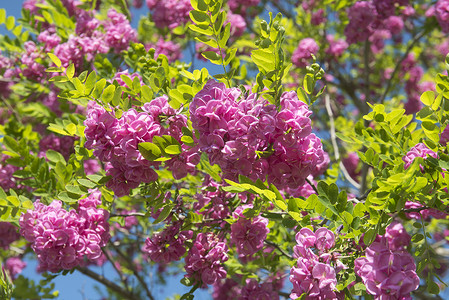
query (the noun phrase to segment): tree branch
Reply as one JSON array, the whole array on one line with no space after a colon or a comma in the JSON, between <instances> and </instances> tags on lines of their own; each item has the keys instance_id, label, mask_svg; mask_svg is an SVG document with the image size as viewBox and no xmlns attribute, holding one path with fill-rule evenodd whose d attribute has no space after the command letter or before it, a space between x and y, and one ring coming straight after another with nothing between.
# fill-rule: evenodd
<instances>
[{"instance_id":1,"label":"tree branch","mask_svg":"<svg viewBox=\"0 0 449 300\"><path fill-rule=\"evenodd\" d=\"M89 269L85 267L84 267L79 266L75 269L87 276L93 279L102 284L123 297L123 299L132 300L136 299L134 294L127 291L118 285L101 275L96 273Z\"/></svg>"},{"instance_id":2,"label":"tree branch","mask_svg":"<svg viewBox=\"0 0 449 300\"><path fill-rule=\"evenodd\" d=\"M272 246L276 248L278 250L285 256L290 259L293 259L293 257L282 249L281 247L280 249L280 246L270 241L266 240L264 241L267 245Z\"/></svg>"},{"instance_id":3,"label":"tree branch","mask_svg":"<svg viewBox=\"0 0 449 300\"><path fill-rule=\"evenodd\" d=\"M330 131L331 139L334 151L334 155L336 160L340 160L340 155L338 146L336 138L336 134L335 125L333 114L330 104L330 99L329 94L325 94L325 105L327 113L329 117L330 125ZM360 185L354 180L352 178L349 174L347 170L341 161L340 161L339 165L341 170L342 170L344 176L356 189L360 189Z\"/></svg>"},{"instance_id":4,"label":"tree branch","mask_svg":"<svg viewBox=\"0 0 449 300\"><path fill-rule=\"evenodd\" d=\"M400 66L404 60L405 60L415 44L428 32L425 28L423 31L415 36L398 62L395 67L387 83L387 85L381 97L380 102L381 103L383 103L391 87L392 83L394 77L398 71Z\"/></svg>"},{"instance_id":5,"label":"tree branch","mask_svg":"<svg viewBox=\"0 0 449 300\"><path fill-rule=\"evenodd\" d=\"M112 244L112 246L117 253L124 259L125 259L128 264L129 267L132 271L134 275L138 280L141 285L144 289L149 299L154 300L154 298L151 293L147 285L143 279L139 274L136 269L133 262L130 259L130 258L122 253L119 248Z\"/></svg>"}]
</instances>

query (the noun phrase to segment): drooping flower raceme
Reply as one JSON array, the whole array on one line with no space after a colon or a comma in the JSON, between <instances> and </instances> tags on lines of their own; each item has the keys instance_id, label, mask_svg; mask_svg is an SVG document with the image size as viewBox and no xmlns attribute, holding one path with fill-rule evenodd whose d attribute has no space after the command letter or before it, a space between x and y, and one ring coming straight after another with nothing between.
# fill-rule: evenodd
<instances>
[{"instance_id":1,"label":"drooping flower raceme","mask_svg":"<svg viewBox=\"0 0 449 300\"><path fill-rule=\"evenodd\" d=\"M319 50L319 46L318 45L313 38L305 38L300 41L298 46L292 55L292 63L298 67L305 67L312 58L311 54L312 54L316 55Z\"/></svg>"},{"instance_id":2,"label":"drooping flower raceme","mask_svg":"<svg viewBox=\"0 0 449 300\"><path fill-rule=\"evenodd\" d=\"M100 258L102 254L101 247L105 246L109 239L109 225L107 221L109 217L109 213L105 210L95 208L101 203L100 196L100 192L94 191L87 198L81 199L77 210L72 210L68 211L63 208L60 200L54 200L48 207L37 200L34 204L34 210L29 210L20 216L20 233L27 241L31 243L31 247L37 255L39 263L38 269L41 271L57 272L63 269L69 270L77 266L83 261L85 256L92 262Z\"/></svg>"},{"instance_id":3,"label":"drooping flower raceme","mask_svg":"<svg viewBox=\"0 0 449 300\"><path fill-rule=\"evenodd\" d=\"M183 151L165 163L167 168L172 171L175 178L179 179L196 170L195 166L200 160L196 147L189 147L180 142L182 136L182 128L188 124L185 116L177 115L168 103L168 97L164 95L144 104L140 113L133 108L123 113L120 119L116 119L112 114L94 102L90 102L88 106L87 117L84 123L86 140L85 147L94 150L93 154L106 164L106 174L112 177L105 185L112 190L118 197L129 194L130 189L136 188L141 182L148 183L157 180L157 174L154 169L160 167L160 162L146 160L139 151L138 144L145 142L151 142L155 136L170 135L180 143ZM162 118L164 122L167 126L163 127Z\"/></svg>"},{"instance_id":4,"label":"drooping flower raceme","mask_svg":"<svg viewBox=\"0 0 449 300\"><path fill-rule=\"evenodd\" d=\"M173 261L177 261L185 254L186 250L185 241L192 238L193 233L191 230L185 231L180 231L181 223L178 222L166 228L161 232L154 233L152 237L146 239L145 244L142 251L147 254L152 261L159 263L164 263L166 264Z\"/></svg>"},{"instance_id":5,"label":"drooping flower raceme","mask_svg":"<svg viewBox=\"0 0 449 300\"><path fill-rule=\"evenodd\" d=\"M219 241L215 235L211 233L199 233L194 242L185 259L185 269L187 273L185 277L190 278L197 284L199 284L203 287L214 283L226 277L227 273L222 264L228 260L228 248L224 242Z\"/></svg>"},{"instance_id":6,"label":"drooping flower raceme","mask_svg":"<svg viewBox=\"0 0 449 300\"><path fill-rule=\"evenodd\" d=\"M231 242L236 245L238 253L244 255L249 256L253 254L262 249L269 230L267 227L268 223L268 219L258 216L251 218L245 217L243 213L246 208L252 208L252 205L246 205L237 207L233 213L233 217L238 220L231 225Z\"/></svg>"},{"instance_id":7,"label":"drooping flower raceme","mask_svg":"<svg viewBox=\"0 0 449 300\"><path fill-rule=\"evenodd\" d=\"M355 273L361 277L368 293L375 296L375 299L411 299L410 293L418 288L420 280L416 273L416 266L413 257L404 249L410 242L410 237L399 223L395 223L388 226L386 235L382 237L378 236L375 241L365 250L365 257L360 257L355 260Z\"/></svg>"},{"instance_id":8,"label":"drooping flower raceme","mask_svg":"<svg viewBox=\"0 0 449 300\"><path fill-rule=\"evenodd\" d=\"M241 95L241 91L235 88L227 89L224 84L210 80L194 98L190 106L190 112L193 128L200 133L199 146L201 151L207 153L211 164L217 164L221 167L224 177L233 180L237 179L238 173L255 180L259 178L264 180L268 177L268 181L281 189L288 187L297 187L303 184L308 175L312 174L324 160L324 154L320 140L311 131L310 111L305 103L299 101L295 92L286 92L281 96L280 111L266 101L257 98L254 93L243 99L238 100Z\"/></svg>"},{"instance_id":9,"label":"drooping flower raceme","mask_svg":"<svg viewBox=\"0 0 449 300\"><path fill-rule=\"evenodd\" d=\"M290 296L293 299L299 298L304 293L308 295L309 299L338 299L341 297L336 292L336 287L337 283L336 274L344 267L342 263L337 260L334 255L328 253L335 245L335 237L332 231L323 227L318 229L314 232L308 228L302 228L296 235L297 244L294 248L294 257L297 258L297 265L290 270L290 280L294 286Z\"/></svg>"},{"instance_id":10,"label":"drooping flower raceme","mask_svg":"<svg viewBox=\"0 0 449 300\"><path fill-rule=\"evenodd\" d=\"M152 10L152 18L155 23L156 27L161 28L167 27L173 29L178 26L186 24L189 20L189 13L192 8L189 0L168 0L164 1L154 0L146 0L146 3L149 9Z\"/></svg>"},{"instance_id":11,"label":"drooping flower raceme","mask_svg":"<svg viewBox=\"0 0 449 300\"><path fill-rule=\"evenodd\" d=\"M11 243L19 239L20 235L18 234L17 229L15 226L8 222L0 222L0 248L7 249Z\"/></svg>"},{"instance_id":12,"label":"drooping flower raceme","mask_svg":"<svg viewBox=\"0 0 449 300\"><path fill-rule=\"evenodd\" d=\"M114 9L110 9L108 12L108 18L104 25L104 27L106 32L105 39L106 44L117 53L123 50L126 50L129 45L130 41L136 41L137 36L137 32L131 26L128 20L125 15L119 13Z\"/></svg>"},{"instance_id":13,"label":"drooping flower raceme","mask_svg":"<svg viewBox=\"0 0 449 300\"><path fill-rule=\"evenodd\" d=\"M15 280L18 274L20 274L25 267L28 264L19 257L11 257L6 260L4 267L4 268L9 274L12 280Z\"/></svg>"},{"instance_id":14,"label":"drooping flower raceme","mask_svg":"<svg viewBox=\"0 0 449 300\"><path fill-rule=\"evenodd\" d=\"M447 0L438 0L436 4L435 5L435 15L440 26L443 32L448 33L449 31L449 1Z\"/></svg>"}]
</instances>

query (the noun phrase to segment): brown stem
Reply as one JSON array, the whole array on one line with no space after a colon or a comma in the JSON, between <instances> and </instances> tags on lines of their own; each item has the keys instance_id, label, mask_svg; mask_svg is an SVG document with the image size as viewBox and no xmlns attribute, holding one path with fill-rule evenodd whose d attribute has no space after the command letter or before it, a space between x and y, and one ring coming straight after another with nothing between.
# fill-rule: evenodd
<instances>
[{"instance_id":1,"label":"brown stem","mask_svg":"<svg viewBox=\"0 0 449 300\"><path fill-rule=\"evenodd\" d=\"M398 62L395 67L387 83L387 85L382 96L380 100L380 104L384 102L387 95L392 84L393 79L396 74L398 71L400 66L404 60L405 60L415 44L428 32L425 28L423 31L415 36Z\"/></svg>"},{"instance_id":2,"label":"brown stem","mask_svg":"<svg viewBox=\"0 0 449 300\"><path fill-rule=\"evenodd\" d=\"M135 300L135 295L109 280L103 276L94 272L89 269L85 267L84 267L79 266L75 269L87 276L93 279L102 284L113 291L117 293L123 297L123 299L131 300Z\"/></svg>"}]
</instances>

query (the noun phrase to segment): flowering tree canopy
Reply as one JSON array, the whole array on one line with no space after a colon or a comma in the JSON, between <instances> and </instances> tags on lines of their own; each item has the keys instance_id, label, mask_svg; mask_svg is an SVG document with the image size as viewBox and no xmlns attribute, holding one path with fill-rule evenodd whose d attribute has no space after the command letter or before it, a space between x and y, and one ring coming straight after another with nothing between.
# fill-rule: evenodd
<instances>
[{"instance_id":1,"label":"flowering tree canopy","mask_svg":"<svg viewBox=\"0 0 449 300\"><path fill-rule=\"evenodd\" d=\"M182 274L188 292L172 299L193 299L199 289L210 289L213 299L413 299L428 299L443 292L449 263L449 146L449 55L449 1L355 0L165 0L25 0L20 20L0 8L0 24L10 33L0 37L0 299L48 299L58 295L52 280L78 271L104 287L107 299L158 299L152 285L162 285L171 273ZM21 272L30 259L35 259L44 279L37 284ZM147 4L148 16L141 16L136 29L131 26L130 8ZM99 275L91 266L108 266L115 272Z\"/></svg>"}]
</instances>

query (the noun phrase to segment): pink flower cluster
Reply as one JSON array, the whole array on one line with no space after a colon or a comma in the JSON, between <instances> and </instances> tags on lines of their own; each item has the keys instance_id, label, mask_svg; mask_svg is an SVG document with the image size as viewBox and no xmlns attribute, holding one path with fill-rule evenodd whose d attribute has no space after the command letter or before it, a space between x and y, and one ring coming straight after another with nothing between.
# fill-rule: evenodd
<instances>
[{"instance_id":1,"label":"pink flower cluster","mask_svg":"<svg viewBox=\"0 0 449 300\"><path fill-rule=\"evenodd\" d=\"M449 33L449 1L447 0L438 0L436 4L435 5L435 15L439 24L441 28L444 33Z\"/></svg>"},{"instance_id":2,"label":"pink flower cluster","mask_svg":"<svg viewBox=\"0 0 449 300\"><path fill-rule=\"evenodd\" d=\"M136 188L141 182L148 183L157 180L157 174L153 168L160 166L160 162L150 162L141 155L138 148L139 143L146 142L152 142L154 136L170 135L180 142L182 135L181 128L187 126L187 120L185 116L176 114L174 110L168 105L168 96L161 96L143 105L143 112L137 112L134 108L124 112L120 119L116 119L113 115L94 102L89 103L86 121L84 120L86 141L85 146L90 149L94 149L94 153L101 161L106 162L106 174L113 177L107 182L106 186L113 190L117 196L123 196L129 194L130 189ZM195 147L189 147L182 143L182 153L166 162L166 167L173 172L173 176L177 179L184 177L187 173L195 171L195 167L200 158ZM160 117L166 118L165 122L168 126L164 128Z\"/></svg>"},{"instance_id":3,"label":"pink flower cluster","mask_svg":"<svg viewBox=\"0 0 449 300\"><path fill-rule=\"evenodd\" d=\"M231 225L231 232L230 239L232 243L236 245L237 251L240 255L250 256L263 248L264 242L270 230L267 227L268 223L268 219L258 216L251 218L245 217L243 213L245 209L254 207L251 205L244 205L236 208L233 214L234 219L238 220Z\"/></svg>"},{"instance_id":4,"label":"pink flower cluster","mask_svg":"<svg viewBox=\"0 0 449 300\"><path fill-rule=\"evenodd\" d=\"M387 229L386 235L382 237L378 236L375 241L365 250L365 257L360 257L355 260L355 273L361 277L368 293L375 296L375 299L411 299L410 293L418 288L420 280L416 273L416 266L413 258L405 249L410 242L410 237L400 223L392 223Z\"/></svg>"},{"instance_id":5,"label":"pink flower cluster","mask_svg":"<svg viewBox=\"0 0 449 300\"><path fill-rule=\"evenodd\" d=\"M319 50L319 46L318 45L313 38L305 38L300 41L298 46L294 52L293 53L291 59L293 64L301 68L306 66L312 59L311 53L312 54L316 55Z\"/></svg>"},{"instance_id":6,"label":"pink flower cluster","mask_svg":"<svg viewBox=\"0 0 449 300\"><path fill-rule=\"evenodd\" d=\"M164 1L154 0L146 0L146 3L149 9L152 10L152 17L155 24L157 28L163 28L167 27L173 29L178 26L186 24L190 20L189 16L189 12L193 9L190 3L190 0L168 0Z\"/></svg>"},{"instance_id":7,"label":"pink flower cluster","mask_svg":"<svg viewBox=\"0 0 449 300\"><path fill-rule=\"evenodd\" d=\"M17 181L15 177L13 175L19 168L10 164L6 163L6 160L10 157L5 155L0 154L0 187L6 191L9 191L9 189L18 187L17 186Z\"/></svg>"},{"instance_id":8,"label":"pink flower cluster","mask_svg":"<svg viewBox=\"0 0 449 300\"><path fill-rule=\"evenodd\" d=\"M295 299L298 298L303 294L307 295L306 299L340 299L341 295L336 293L336 287L337 283L336 274L345 267L337 258L335 254L329 253L329 250L335 246L335 237L332 231L328 230L327 228L321 227L314 232L308 228L302 228L296 235L297 244L294 248L294 257L297 258L297 266L292 267L290 271L290 280L293 284L293 288L289 298Z\"/></svg>"},{"instance_id":9,"label":"pink flower cluster","mask_svg":"<svg viewBox=\"0 0 449 300\"><path fill-rule=\"evenodd\" d=\"M180 231L182 223L178 222L167 227L161 232L154 233L152 237L146 239L145 244L142 250L145 254L148 254L149 258L153 261L157 263L162 263L167 264L173 261L177 261L185 254L186 250L185 241L191 239L194 233L190 230L186 231Z\"/></svg>"},{"instance_id":10,"label":"pink flower cluster","mask_svg":"<svg viewBox=\"0 0 449 300\"><path fill-rule=\"evenodd\" d=\"M217 164L221 167L224 177L233 180L237 179L238 173L255 180L259 178L274 184L281 189L289 187L294 188L305 183L307 176L315 172L317 167L324 161L324 153L320 139L311 133L311 121L309 117L311 113L305 103L299 101L295 92L286 92L281 97L279 112L274 105L268 105L267 101L258 99L254 93L238 101L242 96L240 90L236 88L227 89L224 84L210 80L194 98L190 106L190 113L193 128L198 131L200 135L199 144L200 150L208 154L211 164Z\"/></svg>"},{"instance_id":11,"label":"pink flower cluster","mask_svg":"<svg viewBox=\"0 0 449 300\"><path fill-rule=\"evenodd\" d=\"M223 191L220 188L221 185L212 180L209 176L205 176L202 187L206 187L209 189L202 189L202 192L195 195L195 202L193 205L194 210L198 213L202 215L206 218L215 220L220 219L227 219L230 215L229 206L230 208L230 202L235 196L235 194ZM225 221L222 222L226 223Z\"/></svg>"},{"instance_id":12,"label":"pink flower cluster","mask_svg":"<svg viewBox=\"0 0 449 300\"><path fill-rule=\"evenodd\" d=\"M274 300L279 299L279 295L276 289L274 289L273 284L269 282L262 283L262 284L258 283L256 279L246 279L245 285L241 290L240 297L238 297L238 300L266 300L264 299Z\"/></svg>"},{"instance_id":13,"label":"pink flower cluster","mask_svg":"<svg viewBox=\"0 0 449 300\"><path fill-rule=\"evenodd\" d=\"M233 13L238 13L242 15L243 16L245 16L247 11L250 7L257 6L260 2L260 0L229 0L228 3L228 5L230 9Z\"/></svg>"},{"instance_id":14,"label":"pink flower cluster","mask_svg":"<svg viewBox=\"0 0 449 300\"><path fill-rule=\"evenodd\" d=\"M23 261L20 257L11 257L6 260L4 267L4 271L5 269L9 274L12 280L15 280L18 274L20 274L25 267L26 267L27 263Z\"/></svg>"},{"instance_id":15,"label":"pink flower cluster","mask_svg":"<svg viewBox=\"0 0 449 300\"><path fill-rule=\"evenodd\" d=\"M411 148L409 151L402 159L405 163L404 168L407 169L412 163L416 157L420 157L425 158L429 155L434 158L437 158L437 153L436 153L430 149L423 143L418 143L418 144ZM423 166L420 166L422 170L423 170Z\"/></svg>"},{"instance_id":16,"label":"pink flower cluster","mask_svg":"<svg viewBox=\"0 0 449 300\"><path fill-rule=\"evenodd\" d=\"M341 39L336 40L334 36L329 34L325 37L329 45L327 49L326 50L326 54L327 54L333 57L339 57L345 52L348 47L348 43L345 40Z\"/></svg>"},{"instance_id":17,"label":"pink flower cluster","mask_svg":"<svg viewBox=\"0 0 449 300\"><path fill-rule=\"evenodd\" d=\"M446 146L449 141L449 126L445 125L447 126L445 127L440 135L440 139L439 143L443 146Z\"/></svg>"},{"instance_id":18,"label":"pink flower cluster","mask_svg":"<svg viewBox=\"0 0 449 300\"><path fill-rule=\"evenodd\" d=\"M18 234L17 229L15 226L10 223L6 222L0 222L0 248L7 249L8 249L9 245L15 241L19 239L20 235Z\"/></svg>"},{"instance_id":19,"label":"pink flower cluster","mask_svg":"<svg viewBox=\"0 0 449 300\"><path fill-rule=\"evenodd\" d=\"M364 41L369 39L372 44L371 48L374 53L380 52L384 46L384 40L392 38L392 34L399 34L404 27L404 23L401 17L395 16L397 7L402 6L407 6L401 12L405 18L409 10L412 9L408 4L409 0L377 0L375 1L357 1L348 11L349 23L345 29L346 38L349 44Z\"/></svg>"},{"instance_id":20,"label":"pink flower cluster","mask_svg":"<svg viewBox=\"0 0 449 300\"><path fill-rule=\"evenodd\" d=\"M199 284L203 287L214 283L226 277L227 273L222 264L228 260L228 248L224 242L219 241L215 235L211 233L199 233L194 242L185 259L185 269L187 273L185 277L192 279L197 284Z\"/></svg>"},{"instance_id":21,"label":"pink flower cluster","mask_svg":"<svg viewBox=\"0 0 449 300\"><path fill-rule=\"evenodd\" d=\"M41 80L45 73L45 66L38 62L43 58L43 54L37 47L35 43L31 41L26 41L24 45L26 51L21 58L21 62L23 66L22 71L23 75L29 79L36 80Z\"/></svg>"},{"instance_id":22,"label":"pink flower cluster","mask_svg":"<svg viewBox=\"0 0 449 300\"><path fill-rule=\"evenodd\" d=\"M137 32L131 26L128 20L125 15L119 13L114 9L110 9L107 14L108 18L104 25L104 28L106 32L105 39L106 44L117 53L128 48L130 42L135 42L137 39Z\"/></svg>"},{"instance_id":23,"label":"pink flower cluster","mask_svg":"<svg viewBox=\"0 0 449 300\"><path fill-rule=\"evenodd\" d=\"M212 296L214 300L226 300L230 299L245 300L278 300L279 296L278 292L283 288L283 277L277 276L278 274L273 275L275 276L270 276L263 282L259 282L254 279L246 279L244 284L242 287L239 283L232 279L228 278L224 280L218 281L214 284L214 290Z\"/></svg>"},{"instance_id":24,"label":"pink flower cluster","mask_svg":"<svg viewBox=\"0 0 449 300\"><path fill-rule=\"evenodd\" d=\"M109 226L108 222L109 214L106 210L95 208L101 203L100 196L100 192L94 191L86 198L79 200L78 209L67 211L63 208L61 201L55 200L48 206L43 204L38 201L34 203L35 210L29 210L20 216L20 233L28 242L32 243L31 247L37 255L39 262L38 270L43 271L57 272L63 269L71 269L83 262L85 256L91 261L97 260L102 254L101 247L105 246L109 239Z\"/></svg>"},{"instance_id":25,"label":"pink flower cluster","mask_svg":"<svg viewBox=\"0 0 449 300\"><path fill-rule=\"evenodd\" d=\"M155 48L155 60L161 54L165 55L170 63L172 63L182 58L182 56L181 45L176 43L172 41L165 41L162 37L155 43L157 44L147 44L146 47L147 52L150 48Z\"/></svg>"}]
</instances>

